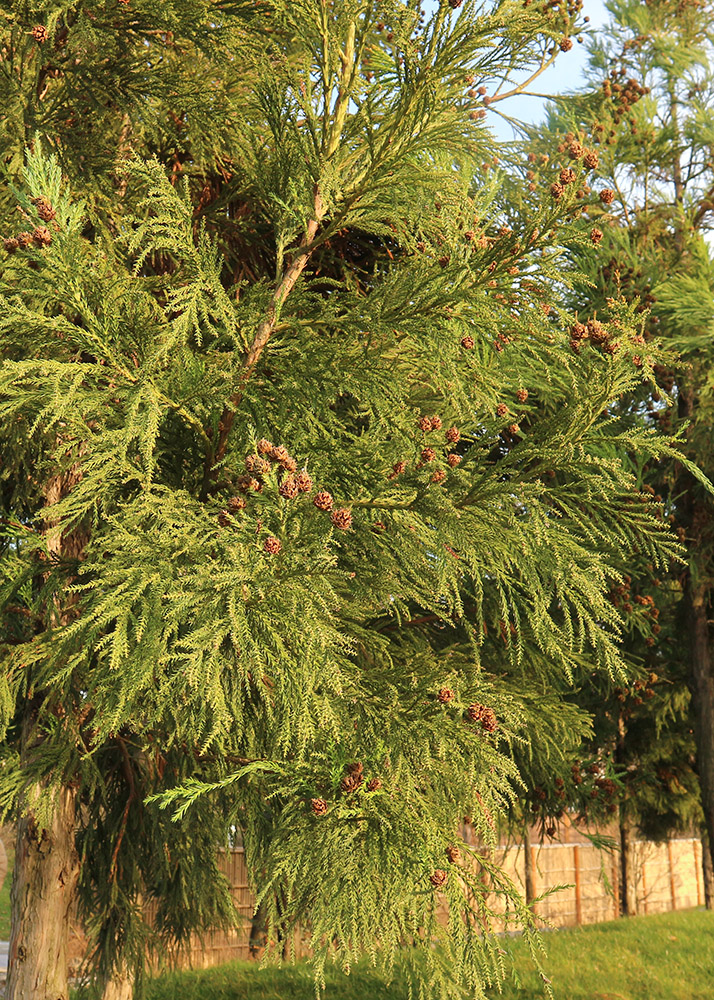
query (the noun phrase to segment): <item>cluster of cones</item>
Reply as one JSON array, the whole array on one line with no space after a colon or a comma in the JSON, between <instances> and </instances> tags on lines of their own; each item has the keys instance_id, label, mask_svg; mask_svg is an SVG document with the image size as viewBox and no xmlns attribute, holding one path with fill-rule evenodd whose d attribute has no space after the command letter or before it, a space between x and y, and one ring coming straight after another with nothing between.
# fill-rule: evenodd
<instances>
[{"instance_id":1,"label":"cluster of cones","mask_svg":"<svg viewBox=\"0 0 714 1000\"><path fill-rule=\"evenodd\" d=\"M340 790L346 794L351 794L361 788L364 783L364 769L361 761L356 761L349 764L340 783ZM325 815L329 806L324 798L312 798L310 802L312 813L317 816ZM365 785L366 791L373 792L382 788L381 778L374 776Z\"/></svg>"},{"instance_id":2,"label":"cluster of cones","mask_svg":"<svg viewBox=\"0 0 714 1000\"><path fill-rule=\"evenodd\" d=\"M238 495L231 497L226 507L218 513L219 526L226 527L231 524L232 516L247 506L247 496L262 492L264 485L264 477L272 471L274 462L279 466L281 478L278 489L280 496L287 500L292 500L302 493L310 493L313 488L313 481L306 469L297 472L297 462L283 445L275 445L263 438L258 441L256 453L250 454L245 459L245 473L238 477L236 484ZM330 513L333 525L341 530L348 530L352 524L352 514L348 508L334 508L333 496L325 490L319 490L313 498L313 504L318 509ZM282 549L281 541L273 536L269 536L264 543L264 550L270 554L278 554Z\"/></svg>"},{"instance_id":3,"label":"cluster of cones","mask_svg":"<svg viewBox=\"0 0 714 1000\"><path fill-rule=\"evenodd\" d=\"M2 240L5 251L9 254L15 253L19 249L26 249L32 246L39 248L50 246L52 239L52 234L47 225L38 225L31 231L23 231L14 236L7 237ZM49 200L43 197L38 197L31 200L41 221L47 223L52 222L56 216L56 212Z\"/></svg>"}]
</instances>

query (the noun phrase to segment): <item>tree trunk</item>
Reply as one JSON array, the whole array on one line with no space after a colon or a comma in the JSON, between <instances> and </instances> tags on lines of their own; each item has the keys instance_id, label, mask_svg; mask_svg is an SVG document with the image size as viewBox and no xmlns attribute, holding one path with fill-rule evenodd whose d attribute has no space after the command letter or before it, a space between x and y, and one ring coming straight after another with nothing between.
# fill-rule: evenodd
<instances>
[{"instance_id":1,"label":"tree trunk","mask_svg":"<svg viewBox=\"0 0 714 1000\"><path fill-rule=\"evenodd\" d=\"M111 979L105 982L102 992L102 1000L133 1000L135 978L132 971L125 967L121 971L114 974Z\"/></svg>"},{"instance_id":2,"label":"tree trunk","mask_svg":"<svg viewBox=\"0 0 714 1000\"><path fill-rule=\"evenodd\" d=\"M531 905L537 896L536 879L536 872L533 855L533 849L530 842L530 832L527 825L524 830L524 838L523 843L525 867L525 888L526 904Z\"/></svg>"},{"instance_id":3,"label":"tree trunk","mask_svg":"<svg viewBox=\"0 0 714 1000\"><path fill-rule=\"evenodd\" d=\"M688 622L690 638L690 681L695 719L695 732L697 751L697 765L706 833L707 837L702 840L703 852L708 851L710 869L712 866L712 846L714 842L714 680L709 643L708 612L708 590L704 587L693 587L690 579L684 596L687 601Z\"/></svg>"},{"instance_id":4,"label":"tree trunk","mask_svg":"<svg viewBox=\"0 0 714 1000\"><path fill-rule=\"evenodd\" d=\"M637 898L635 889L634 864L630 821L621 805L619 822L620 834L620 877L621 887L620 896L621 914L626 917L636 915L637 911Z\"/></svg>"},{"instance_id":5,"label":"tree trunk","mask_svg":"<svg viewBox=\"0 0 714 1000\"><path fill-rule=\"evenodd\" d=\"M251 957L259 959L263 957L267 944L267 915L265 905L261 903L252 916L249 943L249 950Z\"/></svg>"},{"instance_id":6,"label":"tree trunk","mask_svg":"<svg viewBox=\"0 0 714 1000\"><path fill-rule=\"evenodd\" d=\"M704 830L701 837L702 849L702 865L705 905L708 910L714 909L714 868L712 864L712 855L706 830Z\"/></svg>"},{"instance_id":7,"label":"tree trunk","mask_svg":"<svg viewBox=\"0 0 714 1000\"><path fill-rule=\"evenodd\" d=\"M8 973L5 1000L68 1000L68 947L70 920L79 873L79 860L75 843L76 815L76 790L67 782L56 789L47 827L38 824L39 811L34 808L32 796L51 793L49 777L32 785L19 810L14 874L11 895L11 932ZM64 535L50 515L50 508L65 496L81 479L80 467L76 465L64 473L50 478L45 489L46 501L44 531L48 549L52 556L80 559L88 537L87 532L79 527ZM37 708L42 702L42 693L25 703L20 744L20 759L23 766L28 765L34 742L39 738L36 730ZM64 607L58 603L47 611L52 625L68 624L74 616L75 595L69 595Z\"/></svg>"},{"instance_id":8,"label":"tree trunk","mask_svg":"<svg viewBox=\"0 0 714 1000\"><path fill-rule=\"evenodd\" d=\"M75 846L75 792L64 785L57 793L48 827L39 827L32 807L18 820L16 859L11 896L12 927L10 943L6 1000L68 1000L68 932L75 887L79 871L79 861Z\"/></svg>"}]
</instances>

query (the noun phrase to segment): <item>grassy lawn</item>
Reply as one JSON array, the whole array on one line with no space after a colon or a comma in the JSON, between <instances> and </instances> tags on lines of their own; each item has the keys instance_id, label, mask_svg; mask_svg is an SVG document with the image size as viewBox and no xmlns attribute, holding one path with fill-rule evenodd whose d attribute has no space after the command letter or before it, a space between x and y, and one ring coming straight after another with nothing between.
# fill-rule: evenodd
<instances>
[{"instance_id":1,"label":"grassy lawn","mask_svg":"<svg viewBox=\"0 0 714 1000\"><path fill-rule=\"evenodd\" d=\"M12 880L12 875L14 863L14 850L11 842L11 838L7 837L4 841L7 853L8 863L8 869L6 877L0 891L0 940L6 941L9 940L10 930L10 892Z\"/></svg>"},{"instance_id":2,"label":"grassy lawn","mask_svg":"<svg viewBox=\"0 0 714 1000\"><path fill-rule=\"evenodd\" d=\"M711 1000L714 995L714 913L699 909L607 923L543 935L548 957L545 964L558 1000ZM250 963L234 963L212 969L164 976L150 984L147 1000L310 1000L315 995L308 965L260 970ZM334 972L329 978L325 1000L406 1000L406 988L397 981L388 986L365 965L356 968L348 978ZM544 994L521 942L513 938L506 943L515 960L522 985L507 984L501 996L504 1000L535 1000Z\"/></svg>"}]
</instances>

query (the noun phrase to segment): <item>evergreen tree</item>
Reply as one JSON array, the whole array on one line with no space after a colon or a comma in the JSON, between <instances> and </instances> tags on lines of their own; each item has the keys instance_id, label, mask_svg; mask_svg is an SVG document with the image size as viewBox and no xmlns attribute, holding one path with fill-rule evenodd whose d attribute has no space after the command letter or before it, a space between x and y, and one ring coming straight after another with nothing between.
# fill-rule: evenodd
<instances>
[{"instance_id":1,"label":"evergreen tree","mask_svg":"<svg viewBox=\"0 0 714 1000\"><path fill-rule=\"evenodd\" d=\"M558 13L516 3L445 3L428 19L413 2L165 5L69 3L32 26L20 4L6 44L8 187L3 207L2 316L4 761L2 788L6 808L21 807L9 997L66 997L62 931L75 882L106 995L127 988L153 941L141 905L153 897L161 907L158 929L175 940L229 911L210 851L232 825L241 831L271 944L309 918L318 984L330 955L348 964L365 951L391 967L404 940L442 943L413 963L421 997L477 995L505 974L480 876L487 874L507 904L508 921L533 936L533 917L514 886L485 856L457 843L457 822L468 814L486 844L513 800L520 759L560 753L547 733L587 724L558 694L584 664L613 677L623 672L621 615L608 599L624 553L637 550L658 567L677 552L649 497L639 491L627 456L677 453L645 429L599 419L604 407L648 377L661 355L653 344L638 345L635 311L625 304L598 331L600 348L574 355L568 347L572 317L552 289L572 281L562 267L573 200L568 188L531 198L530 219L515 230L500 201L501 172L482 178L478 165L499 158L484 121L497 82L533 62L542 68L576 28L578 4ZM583 149L571 167L583 179L590 169Z\"/></svg>"},{"instance_id":2,"label":"evergreen tree","mask_svg":"<svg viewBox=\"0 0 714 1000\"><path fill-rule=\"evenodd\" d=\"M714 275L710 247L714 202L712 51L714 8L709 2L651 0L645 4L618 1L608 4L613 19L592 51L590 87L550 121L551 128L560 129L563 147L566 129L587 137L599 147L600 198L593 197L587 211L600 245L589 252L577 245L577 262L590 281L579 286L574 302L606 319L626 301L640 317L642 344L657 336L668 351L667 359L654 368L654 381L617 402L618 412L634 426L658 426L665 435L682 434L688 456L710 479L712 475L711 338L714 320ZM681 697L682 657L686 663L695 727L697 767L705 826L705 842L714 843L714 673L710 622L713 572L712 493L688 468L675 461L637 465L638 480L660 505L660 516L670 521L687 551L687 569L675 564L664 581L665 604L675 632L651 635L649 648L637 651L642 663L665 680L672 699L670 718L679 717L679 741L687 743L689 724ZM633 572L635 590L652 591L652 578L661 576L639 559ZM706 882L711 896L711 864L706 864Z\"/></svg>"}]
</instances>

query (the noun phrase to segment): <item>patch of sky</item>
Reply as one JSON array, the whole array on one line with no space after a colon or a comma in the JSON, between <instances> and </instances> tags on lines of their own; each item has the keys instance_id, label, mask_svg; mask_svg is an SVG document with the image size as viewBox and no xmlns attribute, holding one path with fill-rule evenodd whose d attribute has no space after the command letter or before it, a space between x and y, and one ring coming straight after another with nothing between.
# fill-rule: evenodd
<instances>
[{"instance_id":1,"label":"patch of sky","mask_svg":"<svg viewBox=\"0 0 714 1000\"><path fill-rule=\"evenodd\" d=\"M511 141L520 137L516 122L534 126L544 120L548 101L557 96L575 92L585 84L588 58L588 40L608 22L610 16L603 0L585 0L581 16L591 19L581 33L584 42L575 44L569 52L558 53L552 65L534 79L532 83L521 93L517 93L490 109L487 122L500 141ZM499 89L509 91L525 82L534 70L530 70L515 76L509 84ZM426 0L424 8L428 16L438 8L440 0Z\"/></svg>"}]
</instances>

